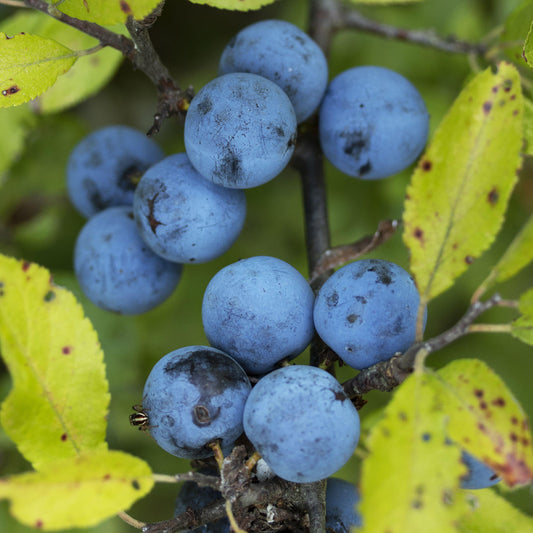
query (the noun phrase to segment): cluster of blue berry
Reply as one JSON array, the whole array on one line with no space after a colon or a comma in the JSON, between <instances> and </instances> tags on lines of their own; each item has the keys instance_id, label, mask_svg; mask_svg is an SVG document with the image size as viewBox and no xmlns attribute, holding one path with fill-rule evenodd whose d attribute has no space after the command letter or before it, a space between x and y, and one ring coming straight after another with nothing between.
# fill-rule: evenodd
<instances>
[{"instance_id":1,"label":"cluster of blue berry","mask_svg":"<svg viewBox=\"0 0 533 533\"><path fill-rule=\"evenodd\" d=\"M400 74L375 66L356 67L340 74L328 85L328 66L320 47L298 28L284 21L272 20L256 23L242 30L227 46L220 59L219 76L201 89L187 111L184 134L186 152L165 157L155 142L129 128L117 126L97 131L82 141L73 152L68 167L68 189L74 204L89 220L78 237L75 252L75 273L86 296L102 308L128 314L142 313L166 299L180 279L182 264L206 262L229 250L243 227L246 211L244 189L261 185L275 178L287 165L295 149L298 125L318 112L318 129L322 150L332 164L349 176L377 180L399 172L415 161L428 139L428 113L418 90ZM414 341L419 297L413 278L402 268L385 260L360 260L342 267L323 284L316 297L306 279L295 268L274 257L259 256L241 260L218 271L204 293L202 312L204 330L211 346L190 346L170 352L157 362L146 381L141 405L131 422L147 430L161 447L177 457L199 459L213 455L212 443L218 442L227 454L243 433L275 475L294 483L313 482L330 477L347 462L359 442L360 416L338 381L324 369L287 363L305 350L316 333L345 363L355 369L364 369L406 350ZM360 520L351 516L344 532ZM353 487L350 498L357 499Z\"/></svg>"}]
</instances>

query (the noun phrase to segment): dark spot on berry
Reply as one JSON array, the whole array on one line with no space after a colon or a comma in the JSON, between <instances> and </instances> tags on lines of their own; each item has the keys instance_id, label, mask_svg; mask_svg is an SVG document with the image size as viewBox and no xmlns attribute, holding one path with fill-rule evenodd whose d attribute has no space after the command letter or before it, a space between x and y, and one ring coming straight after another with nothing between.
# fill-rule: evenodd
<instances>
[{"instance_id":1,"label":"dark spot on berry","mask_svg":"<svg viewBox=\"0 0 533 533\"><path fill-rule=\"evenodd\" d=\"M490 111L492 107L492 102L488 101L485 101L483 105L483 110L485 114L488 114Z\"/></svg>"},{"instance_id":2,"label":"dark spot on berry","mask_svg":"<svg viewBox=\"0 0 533 533\"><path fill-rule=\"evenodd\" d=\"M359 171L359 175L362 176L368 173L372 170L372 166L369 160L366 163L360 166Z\"/></svg>"},{"instance_id":3,"label":"dark spot on berry","mask_svg":"<svg viewBox=\"0 0 533 533\"><path fill-rule=\"evenodd\" d=\"M343 149L344 153L355 158L355 159L359 159L362 153L366 147L368 142L365 132L359 131L354 131L350 132L344 132L339 135L345 140Z\"/></svg>"},{"instance_id":4,"label":"dark spot on berry","mask_svg":"<svg viewBox=\"0 0 533 533\"><path fill-rule=\"evenodd\" d=\"M208 113L212 110L213 106L212 102L208 97L204 97L201 102L199 102L197 107L199 112L204 115Z\"/></svg>"},{"instance_id":5,"label":"dark spot on berry","mask_svg":"<svg viewBox=\"0 0 533 533\"><path fill-rule=\"evenodd\" d=\"M355 300L363 305L367 304L367 299L365 297L361 296L355 296Z\"/></svg>"},{"instance_id":6,"label":"dark spot on berry","mask_svg":"<svg viewBox=\"0 0 533 533\"><path fill-rule=\"evenodd\" d=\"M347 316L347 321L351 324L353 324L359 317L359 315L355 314L351 314Z\"/></svg>"},{"instance_id":7,"label":"dark spot on berry","mask_svg":"<svg viewBox=\"0 0 533 533\"><path fill-rule=\"evenodd\" d=\"M368 268L367 272L373 272L377 275L376 284L382 284L386 286L390 285L393 282L390 270L387 265L377 261L369 260L375 264L370 268Z\"/></svg>"},{"instance_id":8,"label":"dark spot on berry","mask_svg":"<svg viewBox=\"0 0 533 533\"><path fill-rule=\"evenodd\" d=\"M157 198L159 194L159 192L152 197L152 198L147 200L147 202L149 209L149 213L147 217L146 217L150 227L153 233L156 234L156 230L158 226L162 224L162 223L155 219L154 212L154 205Z\"/></svg>"},{"instance_id":9,"label":"dark spot on berry","mask_svg":"<svg viewBox=\"0 0 533 533\"><path fill-rule=\"evenodd\" d=\"M56 296L55 292L53 291L48 291L43 298L45 302L50 302L54 300Z\"/></svg>"},{"instance_id":10,"label":"dark spot on berry","mask_svg":"<svg viewBox=\"0 0 533 533\"><path fill-rule=\"evenodd\" d=\"M123 170L118 178L117 184L120 189L124 191L134 191L139 183L142 176L147 169L146 165L140 162L136 162L129 165Z\"/></svg>"},{"instance_id":11,"label":"dark spot on berry","mask_svg":"<svg viewBox=\"0 0 533 533\"><path fill-rule=\"evenodd\" d=\"M494 474L490 476L489 480L492 481L493 481L499 478L498 474Z\"/></svg>"},{"instance_id":12,"label":"dark spot on berry","mask_svg":"<svg viewBox=\"0 0 533 533\"><path fill-rule=\"evenodd\" d=\"M214 174L231 184L235 184L239 182L242 176L242 163L239 157L229 150L223 158L220 165L215 168Z\"/></svg>"},{"instance_id":13,"label":"dark spot on berry","mask_svg":"<svg viewBox=\"0 0 533 533\"><path fill-rule=\"evenodd\" d=\"M335 291L326 297L326 302L328 306L329 307L333 307L337 305L339 300L339 296L337 292Z\"/></svg>"},{"instance_id":14,"label":"dark spot on berry","mask_svg":"<svg viewBox=\"0 0 533 533\"><path fill-rule=\"evenodd\" d=\"M499 198L499 193L496 187L495 187L489 192L487 197L489 202L491 205L495 205L498 202Z\"/></svg>"}]
</instances>

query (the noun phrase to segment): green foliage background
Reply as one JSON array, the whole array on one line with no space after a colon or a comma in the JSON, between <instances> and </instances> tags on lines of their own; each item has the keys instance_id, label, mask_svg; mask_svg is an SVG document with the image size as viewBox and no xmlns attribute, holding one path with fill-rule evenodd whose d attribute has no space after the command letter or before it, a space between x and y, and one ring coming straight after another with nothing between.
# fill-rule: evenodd
<instances>
[{"instance_id":1,"label":"green foliage background","mask_svg":"<svg viewBox=\"0 0 533 533\"><path fill-rule=\"evenodd\" d=\"M132 405L140 402L144 381L154 363L167 352L186 345L207 343L201 324L200 310L203 291L211 277L223 266L238 259L255 255L272 255L289 262L305 274L307 270L303 232L303 213L298 174L290 168L269 184L247 191L248 215L244 231L233 248L220 259L206 264L186 267L177 291L164 305L139 317L114 316L95 307L83 297L72 275L72 252L76 236L84 221L69 204L65 192L65 164L71 149L85 134L109 124L125 124L147 131L155 109L155 90L143 75L135 72L124 62L112 82L100 93L64 114L40 116L18 161L6 174L0 190L0 252L43 264L54 273L55 282L74 291L99 334L106 359L112 397L109 418L108 440L111 448L127 451L146 459L156 473L186 472L189 463L167 455L146 435L130 427L128 420ZM283 18L305 28L307 13L306 0L282 0L257 12L239 13L221 11L183 1L170 1L150 34L163 60L182 87L193 85L197 90L217 74L218 59L224 46L239 29L254 21L269 18ZM396 69L412 81L421 92L431 113L431 127L433 131L472 72L468 58L345 30L336 36L330 55L330 78L353 65L374 64ZM367 182L349 178L327 165L328 198L333 244L347 243L374 231L381 218L400 218L410 170L387 180ZM502 22L519 0L427 0L418 4L394 7L364 8L363 12L385 22L409 28L434 28L439 34L477 41ZM505 226L495 245L458 280L455 287L430 303L426 335L431 336L454 324L467 308L470 297L533 210L533 161L525 161L519 185L513 194ZM504 380L533 420L533 349L506 334L475 334L460 340L430 357L429 364L438 368L456 357L480 358L493 368ZM171 518L177 486L157 486L154 492L134 507L130 513L144 522ZM21 472L29 468L6 436L0 430L0 475ZM182 127L169 120L156 138L168 154L183 150ZM371 256L392 260L408 268L408 256L399 233ZM504 297L515 298L533 285L533 270L531 266L498 289ZM0 531L15 533L32 531L9 518L6 502L0 502ZM510 493L508 497L526 511L533 514L533 495L531 487ZM360 412L363 420L387 401L389 395L375 392L368 395L369 404ZM94 529L97 533L116 533L132 530L116 518ZM358 460L354 458L338 475L353 480L358 474ZM0 368L0 398L4 398L11 385L5 368ZM0 110L1 135L6 140L10 135L6 110ZM509 315L504 309L493 310L488 318L506 323ZM350 378L354 372L343 367L338 378ZM3 8L0 17L11 12Z\"/></svg>"}]
</instances>

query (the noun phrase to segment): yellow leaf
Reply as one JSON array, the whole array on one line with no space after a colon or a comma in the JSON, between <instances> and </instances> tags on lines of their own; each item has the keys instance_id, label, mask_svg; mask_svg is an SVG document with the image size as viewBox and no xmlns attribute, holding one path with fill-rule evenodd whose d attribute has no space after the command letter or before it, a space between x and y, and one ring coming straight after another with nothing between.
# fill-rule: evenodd
<instances>
[{"instance_id":1,"label":"yellow leaf","mask_svg":"<svg viewBox=\"0 0 533 533\"><path fill-rule=\"evenodd\" d=\"M414 173L406 195L403 239L411 253L411 270L415 277L423 305L450 287L454 281L493 241L501 226L509 197L516 181L516 171L521 163L523 101L518 72L511 64L499 63L496 73L489 69L477 75L460 94L438 129Z\"/></svg>"},{"instance_id":2,"label":"yellow leaf","mask_svg":"<svg viewBox=\"0 0 533 533\"><path fill-rule=\"evenodd\" d=\"M13 387L1 408L0 420L5 430L24 456L38 470L59 459L75 455L86 450L106 449L105 436L109 395L102 352L95 331L72 294L68 291L53 284L49 271L35 264L20 261L0 255L0 343L2 355L12 377Z\"/></svg>"},{"instance_id":3,"label":"yellow leaf","mask_svg":"<svg viewBox=\"0 0 533 533\"><path fill-rule=\"evenodd\" d=\"M374 427L368 442L370 453L363 463L361 487L362 498L360 507L363 518L362 533L392 532L397 533L456 533L455 522L469 509L460 495L460 478L466 471L459 448L450 444L447 438L446 424L447 418L442 408L439 386L433 376L414 373L396 391L393 398L385 410L384 418Z\"/></svg>"},{"instance_id":4,"label":"yellow leaf","mask_svg":"<svg viewBox=\"0 0 533 533\"><path fill-rule=\"evenodd\" d=\"M76 61L77 53L53 40L35 35L21 34L9 37L4 33L0 33L0 108L13 106L22 104L36 97L50 87L60 75L68 71Z\"/></svg>"},{"instance_id":5,"label":"yellow leaf","mask_svg":"<svg viewBox=\"0 0 533 533\"><path fill-rule=\"evenodd\" d=\"M528 484L533 478L533 450L532 439L527 418L520 405L498 375L493 372L484 362L476 359L461 359L451 363L436 373L443 388L445 408L449 418L449 437L470 453L492 468L510 486Z\"/></svg>"},{"instance_id":6,"label":"yellow leaf","mask_svg":"<svg viewBox=\"0 0 533 533\"><path fill-rule=\"evenodd\" d=\"M41 530L53 530L77 527L87 527L95 525L119 512L128 508L138 499L147 494L153 487L153 478L150 468L144 461L128 454L116 451L85 452L79 456L47 464L43 471L21 474L0 480L0 499L9 499L11 503L10 512L22 523Z\"/></svg>"}]
</instances>

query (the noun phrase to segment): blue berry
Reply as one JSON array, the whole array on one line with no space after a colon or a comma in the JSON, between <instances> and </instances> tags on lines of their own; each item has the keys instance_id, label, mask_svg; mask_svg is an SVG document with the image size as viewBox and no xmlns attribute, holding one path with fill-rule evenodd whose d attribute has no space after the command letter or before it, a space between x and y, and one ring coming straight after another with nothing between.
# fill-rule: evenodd
<instances>
[{"instance_id":1,"label":"blue berry","mask_svg":"<svg viewBox=\"0 0 533 533\"><path fill-rule=\"evenodd\" d=\"M141 236L153 251L167 260L182 263L201 263L214 259L228 250L237 238L244 224L246 213L246 199L243 191L224 188L213 184L201 177L190 163L185 152L167 157L152 167L145 173L136 190L134 201L134 214Z\"/></svg>"},{"instance_id":2,"label":"blue berry","mask_svg":"<svg viewBox=\"0 0 533 533\"><path fill-rule=\"evenodd\" d=\"M106 208L113 206L131 206L135 188L142 174L151 166L163 158L164 154L158 145L144 134L132 128L124 126L110 126L96 131L87 136L74 148L67 165L67 186L70 199L78 211L87 218Z\"/></svg>"},{"instance_id":3,"label":"blue berry","mask_svg":"<svg viewBox=\"0 0 533 533\"><path fill-rule=\"evenodd\" d=\"M321 49L307 34L291 23L281 20L266 20L249 25L238 33L224 49L219 66L220 75L232 72L248 72L262 76L277 84L285 91L294 107L298 123L304 121L315 112L326 90L328 79L328 68L327 61Z\"/></svg>"},{"instance_id":4,"label":"blue berry","mask_svg":"<svg viewBox=\"0 0 533 533\"><path fill-rule=\"evenodd\" d=\"M155 364L146 381L143 394L143 409L149 417L149 431L158 444L169 453L179 457L193 459L205 458L214 454L208 445L220 439L223 450L228 451L243 431L242 420L244 405L251 388L248 378L240 366L230 357L219 350L204 346L190 346L173 351L163 357Z\"/></svg>"},{"instance_id":5,"label":"blue berry","mask_svg":"<svg viewBox=\"0 0 533 533\"><path fill-rule=\"evenodd\" d=\"M187 113L184 132L185 147L191 163L202 176L216 184L231 188L250 188L266 183L278 175L288 163L294 150L296 134L296 117L290 100L280 87L263 77L247 73L230 73L215 79L203 87L192 101Z\"/></svg>"},{"instance_id":6,"label":"blue berry","mask_svg":"<svg viewBox=\"0 0 533 533\"><path fill-rule=\"evenodd\" d=\"M339 470L350 458L358 442L360 431L359 414L336 379L325 371L315 367L294 365L278 369L261 378L252 390L246 403L244 414L244 428L246 435L269 466L280 478L295 482L313 482L326 478Z\"/></svg>"},{"instance_id":7,"label":"blue berry","mask_svg":"<svg viewBox=\"0 0 533 533\"><path fill-rule=\"evenodd\" d=\"M371 66L365 66L348 69L332 80L327 90L321 105L319 115L319 132L322 149L328 160L341 171L351 176L366 179L381 179L400 172L414 162L425 146L428 137L429 117L424 101L418 91L408 80L398 73L381 67Z\"/></svg>"},{"instance_id":8,"label":"blue berry","mask_svg":"<svg viewBox=\"0 0 533 533\"><path fill-rule=\"evenodd\" d=\"M202 487L191 481L186 481L182 486L176 500L174 514L175 517L188 511L189 509L196 510L202 509L207 506L222 498L222 494L218 491L209 487ZM222 518L216 521L188 531L192 533L230 533L230 527L228 518ZM217 475L217 472L206 469L200 472L209 475Z\"/></svg>"},{"instance_id":9,"label":"blue berry","mask_svg":"<svg viewBox=\"0 0 533 533\"><path fill-rule=\"evenodd\" d=\"M487 488L497 483L502 479L489 467L476 458L474 456L463 450L461 459L466 466L467 466L468 472L461 480L461 488L470 490Z\"/></svg>"},{"instance_id":10,"label":"blue berry","mask_svg":"<svg viewBox=\"0 0 533 533\"><path fill-rule=\"evenodd\" d=\"M360 500L360 496L356 486L349 482L338 478L328 478L326 492L326 530L330 533L348 533L355 527L362 527L362 521L361 516L357 510L356 507Z\"/></svg>"},{"instance_id":11,"label":"blue berry","mask_svg":"<svg viewBox=\"0 0 533 533\"><path fill-rule=\"evenodd\" d=\"M210 343L234 357L250 374L262 374L271 370L282 359L295 357L303 351L311 341L314 331L312 314L314 299L313 292L304 277L290 265L279 259L266 256L258 256L238 261L220 270L210 281L204 294L202 309L202 319L205 333Z\"/></svg>"},{"instance_id":12,"label":"blue berry","mask_svg":"<svg viewBox=\"0 0 533 533\"><path fill-rule=\"evenodd\" d=\"M166 261L152 252L138 234L131 206L109 208L97 214L87 221L77 238L74 254L74 268L77 279L85 295L96 305L104 309L124 314L137 314L145 312L157 306L170 296L180 279L182 266Z\"/></svg>"},{"instance_id":13,"label":"blue berry","mask_svg":"<svg viewBox=\"0 0 533 533\"><path fill-rule=\"evenodd\" d=\"M363 369L390 358L397 352L403 352L414 342L416 333L416 321L419 302L419 295L413 279L405 270L393 263L384 260L371 259L357 261L342 267L325 282L317 295L314 311L314 323L319 336L349 365L356 369Z\"/></svg>"}]
</instances>

